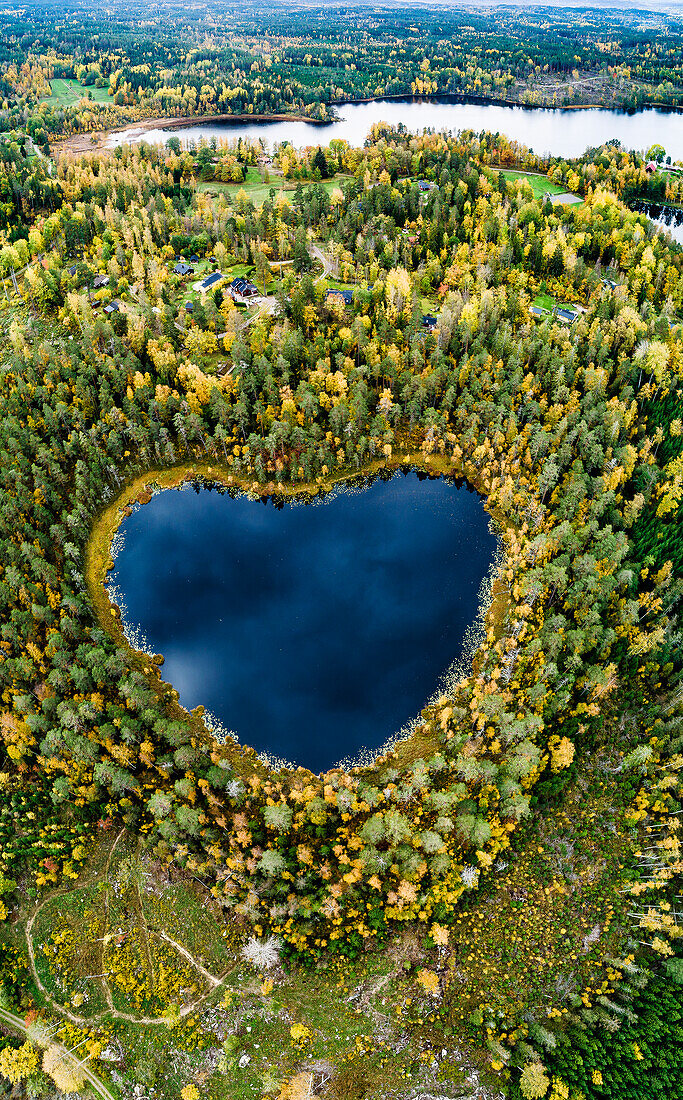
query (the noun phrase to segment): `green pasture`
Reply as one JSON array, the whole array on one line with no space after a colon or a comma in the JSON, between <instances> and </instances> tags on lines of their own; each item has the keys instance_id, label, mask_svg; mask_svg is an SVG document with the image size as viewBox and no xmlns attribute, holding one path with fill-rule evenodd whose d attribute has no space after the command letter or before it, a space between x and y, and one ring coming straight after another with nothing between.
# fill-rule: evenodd
<instances>
[{"instance_id":1,"label":"green pasture","mask_svg":"<svg viewBox=\"0 0 683 1100\"><path fill-rule=\"evenodd\" d=\"M247 176L244 183L224 183L216 180L199 182L197 186L198 191L207 193L212 195L225 194L234 200L240 190L244 190L252 203L256 206L260 206L270 195L271 189L276 193L285 192L290 193L295 191L300 184L305 189L319 183L329 193L335 188L340 186L348 176L336 176L330 179L319 181L310 180L298 181L290 180L284 181L282 177L270 171L270 179L268 183L262 180L260 170L254 166L250 166L247 170Z\"/></svg>"},{"instance_id":2,"label":"green pasture","mask_svg":"<svg viewBox=\"0 0 683 1100\"><path fill-rule=\"evenodd\" d=\"M73 78L53 78L51 82L52 94L41 101L46 104L56 106L71 106L76 104L84 98L91 98L94 103L104 103L110 101L107 87L99 88L92 85L86 87Z\"/></svg>"},{"instance_id":3,"label":"green pasture","mask_svg":"<svg viewBox=\"0 0 683 1100\"><path fill-rule=\"evenodd\" d=\"M566 192L567 188L563 187L551 182L545 175L539 174L505 170L503 174L506 180L512 181L521 180L525 180L532 188L534 199L541 200L546 193L557 194L561 194Z\"/></svg>"}]
</instances>

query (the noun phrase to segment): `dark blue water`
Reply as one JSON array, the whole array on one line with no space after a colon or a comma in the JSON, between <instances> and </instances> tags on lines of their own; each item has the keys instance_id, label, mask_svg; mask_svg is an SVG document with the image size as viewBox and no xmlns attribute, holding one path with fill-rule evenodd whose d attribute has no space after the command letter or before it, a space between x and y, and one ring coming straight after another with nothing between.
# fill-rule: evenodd
<instances>
[{"instance_id":1,"label":"dark blue water","mask_svg":"<svg viewBox=\"0 0 683 1100\"><path fill-rule=\"evenodd\" d=\"M244 743L318 772L365 749L376 750L424 707L446 669L461 652L464 634L476 618L479 589L497 547L481 502L476 493L436 480L421 480L413 473L333 497L315 506L287 505L282 509L204 489L163 492L122 523L125 544L117 558L113 580L126 608L126 623L140 627L153 651L164 654L163 678L173 684L186 708L202 704Z\"/></svg>"}]
</instances>

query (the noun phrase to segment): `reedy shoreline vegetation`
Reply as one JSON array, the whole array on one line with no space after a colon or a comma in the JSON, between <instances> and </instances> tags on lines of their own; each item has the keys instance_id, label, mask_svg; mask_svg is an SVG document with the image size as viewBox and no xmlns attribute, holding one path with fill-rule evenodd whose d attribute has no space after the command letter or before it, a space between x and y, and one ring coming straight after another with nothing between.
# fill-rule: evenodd
<instances>
[{"instance_id":1,"label":"reedy shoreline vegetation","mask_svg":"<svg viewBox=\"0 0 683 1100\"><path fill-rule=\"evenodd\" d=\"M543 1070L557 1042L550 1029L618 1019L620 996L658 954L674 973L679 928L672 903L679 871L680 641L677 620L683 569L679 511L683 488L680 404L683 363L677 318L683 304L683 255L601 185L612 176L622 185L644 172L639 159L609 148L559 170L576 174L585 202L553 209L495 168L510 147L504 138L403 134L379 129L365 150L327 149L321 162L351 174L331 195L319 186L270 196L257 211L244 192L211 201L195 187L195 157L146 147L61 164L54 182L62 205L30 214L26 252L44 260L27 268L20 288L28 311L9 322L6 368L0 377L2 786L11 802L0 829L5 916L26 911L26 895L78 877L99 827L116 820L138 835L159 866L197 876L256 961L272 956L303 966L356 959L404 928L426 937L437 958L417 976L424 1005L459 1035L484 1031L495 1069L533 1095L564 1094ZM187 466L258 494L287 494L402 463L405 457L434 474L466 477L500 519L506 553L496 582L503 597L476 655L471 676L425 711L415 736L424 756L401 748L354 772L269 771L252 751L218 744L157 679L153 663L118 644L99 620L112 615L95 583L105 567L103 540L89 541L96 518L152 480L173 482ZM480 882L495 882L499 864L530 810L540 816L601 754L619 812L613 881L585 895L609 928L610 955L590 958L583 990L496 1001L480 985L459 1004L456 967L438 967ZM172 272L175 251L215 258L224 271L250 266L270 287L278 309L256 314L249 325L221 290L185 309L188 290ZM330 282L312 275L311 243L316 240L354 296L351 307L325 295ZM527 308L538 293L584 307L570 329L553 318L537 323ZM98 296L89 291L96 271L107 271L111 285ZM99 307L114 294L123 307L109 318ZM421 324L427 309L439 316L434 333ZM293 261L278 280L277 261Z\"/></svg>"}]
</instances>

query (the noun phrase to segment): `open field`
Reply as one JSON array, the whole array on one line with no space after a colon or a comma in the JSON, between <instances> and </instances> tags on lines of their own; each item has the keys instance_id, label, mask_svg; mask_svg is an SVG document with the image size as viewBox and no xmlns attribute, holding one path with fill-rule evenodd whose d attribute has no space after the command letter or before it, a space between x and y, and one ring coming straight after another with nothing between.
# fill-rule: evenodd
<instances>
[{"instance_id":1,"label":"open field","mask_svg":"<svg viewBox=\"0 0 683 1100\"><path fill-rule=\"evenodd\" d=\"M546 193L554 194L553 195L566 193L566 188L551 182L545 175L525 172L508 170L503 171L504 176L508 181L525 180L531 186L533 193L535 199L541 200Z\"/></svg>"},{"instance_id":2,"label":"open field","mask_svg":"<svg viewBox=\"0 0 683 1100\"><path fill-rule=\"evenodd\" d=\"M292 193L301 185L304 189L318 183L329 193L335 188L340 187L344 181L350 177L346 175L341 175L325 180L318 181L312 180L296 181L292 180L284 181L281 176L271 172L269 182L263 182L259 168L250 166L247 171L247 177L244 183L240 184L211 181L200 182L197 187L198 191L210 194L217 195L222 192L234 199L240 190L244 190L252 203L257 206L261 205L269 196L271 191Z\"/></svg>"},{"instance_id":3,"label":"open field","mask_svg":"<svg viewBox=\"0 0 683 1100\"><path fill-rule=\"evenodd\" d=\"M84 98L89 98L98 104L110 101L108 94L108 88L98 88L93 85L86 87L74 79L62 78L55 78L51 81L52 95L42 100L43 103L55 106L70 106L76 104Z\"/></svg>"}]
</instances>

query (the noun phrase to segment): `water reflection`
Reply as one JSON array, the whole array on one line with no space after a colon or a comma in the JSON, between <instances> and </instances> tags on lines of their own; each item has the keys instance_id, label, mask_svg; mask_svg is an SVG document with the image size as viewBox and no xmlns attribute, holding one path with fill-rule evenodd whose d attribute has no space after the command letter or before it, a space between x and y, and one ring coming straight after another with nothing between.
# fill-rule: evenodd
<instances>
[{"instance_id":1,"label":"water reflection","mask_svg":"<svg viewBox=\"0 0 683 1100\"><path fill-rule=\"evenodd\" d=\"M163 143L171 136L177 136L183 143L198 142L201 136L208 140L262 139L269 149L285 140L297 147L320 144L327 145L333 137L345 139L353 146L362 146L373 123L383 121L395 126L401 123L410 131L421 132L424 128L499 132L533 149L536 153L567 157L578 157L589 147L598 146L617 137L627 149L645 150L658 141L674 159L683 156L683 130L680 113L654 108L630 112L598 108L580 109L547 109L458 101L443 97L434 99L376 100L366 103L344 103L335 105L340 121L324 125L299 121L270 122L205 123L171 131L159 129L143 132L136 126L109 136L112 145L143 140Z\"/></svg>"},{"instance_id":2,"label":"water reflection","mask_svg":"<svg viewBox=\"0 0 683 1100\"><path fill-rule=\"evenodd\" d=\"M186 708L202 703L246 744L319 771L364 749L377 749L416 714L435 690L440 677L461 650L465 634L476 617L478 593L497 546L481 501L475 493L440 480L421 480L413 473L387 481L377 480L367 489L341 493L317 506L266 507L240 496L234 499L205 490L164 491L123 521L124 549L118 554L113 580L126 605L126 622L140 626L152 651L165 654L164 677L176 687Z\"/></svg>"},{"instance_id":3,"label":"water reflection","mask_svg":"<svg viewBox=\"0 0 683 1100\"><path fill-rule=\"evenodd\" d=\"M683 246L683 211L673 208L643 201L632 203L634 209L647 215L662 231L670 233L673 239Z\"/></svg>"}]
</instances>

